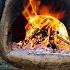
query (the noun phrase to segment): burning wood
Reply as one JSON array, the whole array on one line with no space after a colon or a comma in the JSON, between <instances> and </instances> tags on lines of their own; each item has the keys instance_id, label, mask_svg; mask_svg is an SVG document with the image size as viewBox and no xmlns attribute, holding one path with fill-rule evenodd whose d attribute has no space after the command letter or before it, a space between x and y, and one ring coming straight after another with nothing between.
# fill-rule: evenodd
<instances>
[{"instance_id":1,"label":"burning wood","mask_svg":"<svg viewBox=\"0 0 70 70\"><path fill-rule=\"evenodd\" d=\"M25 49L23 48L33 49L37 51L39 50L40 52L42 50L43 52L42 48L43 49L46 51L50 50L48 51L52 52L50 51L55 52L57 51L60 52L64 51L69 52L70 50L70 42L68 40L68 35L65 27L60 21L55 18L50 16L46 16L45 18L47 18L44 20L46 21L41 24L41 23L40 21L40 25L43 25L41 28L40 27L36 28L34 28L32 34L31 32L29 37L26 36L25 40L22 42L21 40L18 44L17 42L18 48L20 48L18 47ZM29 30L28 29L26 34L28 35L28 31L31 31ZM61 33L61 29L63 32L64 33ZM38 21L39 16L37 19ZM42 24L46 24L44 25Z\"/></svg>"},{"instance_id":2,"label":"burning wood","mask_svg":"<svg viewBox=\"0 0 70 70\"><path fill-rule=\"evenodd\" d=\"M23 41L19 41L21 42L17 43L18 49L19 47L22 48L33 49L37 51L37 50L41 51L45 50L44 51L52 50L51 51L53 50L53 52L57 51L61 52L64 51L64 50L69 52L70 50L70 44L68 34L66 28L63 23L58 20L59 19L63 16L64 13L62 12L54 12L53 10L51 14L50 9L49 7L42 6L42 8L41 8L42 10L38 9L40 4L40 0L38 0L38 2L35 1L37 0L33 1L35 0L29 0L29 3L24 11L22 11L23 15L27 18L28 22L26 26L25 25L26 33L25 40ZM31 9L32 10L29 10L29 6Z\"/></svg>"}]
</instances>

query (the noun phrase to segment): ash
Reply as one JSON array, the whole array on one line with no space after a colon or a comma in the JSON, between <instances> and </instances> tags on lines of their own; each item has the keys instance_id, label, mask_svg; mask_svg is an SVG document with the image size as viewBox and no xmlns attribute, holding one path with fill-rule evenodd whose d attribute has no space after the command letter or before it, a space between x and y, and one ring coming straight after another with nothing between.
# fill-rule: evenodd
<instances>
[{"instance_id":1,"label":"ash","mask_svg":"<svg viewBox=\"0 0 70 70\"><path fill-rule=\"evenodd\" d=\"M12 51L19 52L23 54L25 54L32 55L30 54L37 55L42 55L53 54L57 55L55 54L68 55L70 54L70 52L65 50L60 50L54 49L50 47L44 48L41 47L41 44L37 44L37 48L32 47L30 46L29 48L24 46L23 44L23 47L19 47L19 45L16 45L18 44L14 42L12 45ZM18 47L18 48L17 49L17 47Z\"/></svg>"}]
</instances>

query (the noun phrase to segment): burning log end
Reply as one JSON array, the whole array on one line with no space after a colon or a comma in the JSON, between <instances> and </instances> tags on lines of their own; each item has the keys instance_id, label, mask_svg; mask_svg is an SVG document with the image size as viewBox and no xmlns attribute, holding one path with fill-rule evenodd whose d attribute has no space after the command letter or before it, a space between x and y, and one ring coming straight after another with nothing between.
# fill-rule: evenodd
<instances>
[{"instance_id":1,"label":"burning log end","mask_svg":"<svg viewBox=\"0 0 70 70\"><path fill-rule=\"evenodd\" d=\"M70 41L64 39L60 36L55 36L58 38L63 41L67 44L70 45Z\"/></svg>"}]
</instances>

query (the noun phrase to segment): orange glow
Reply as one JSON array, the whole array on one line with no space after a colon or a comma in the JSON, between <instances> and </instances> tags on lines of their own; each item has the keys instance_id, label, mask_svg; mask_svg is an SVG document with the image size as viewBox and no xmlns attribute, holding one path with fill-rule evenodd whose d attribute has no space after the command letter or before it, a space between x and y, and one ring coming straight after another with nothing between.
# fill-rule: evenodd
<instances>
[{"instance_id":1,"label":"orange glow","mask_svg":"<svg viewBox=\"0 0 70 70\"><path fill-rule=\"evenodd\" d=\"M26 6L24 10L22 10L22 14L25 16L28 21L27 25L25 26L26 32L25 40L28 40L29 42L26 47L30 47L29 46L30 43L32 48L33 45L35 48L35 45L37 49L37 46L36 41L38 40L42 40L40 38L42 37L41 34L36 38L38 39L33 39L29 37L33 37L31 36L36 32L34 31L38 32L39 31L44 27L49 30L48 31L48 33L47 31L48 36L49 37L45 38L46 39L41 42L41 47L46 49L46 47L49 43L49 41L50 33L55 32L59 31L57 32L59 32L58 36L61 36L63 39L68 40L69 36L68 38L68 34L66 28L63 23L58 20L59 19L60 19L64 16L64 12L62 11L58 11L58 12L51 10L51 7L49 6L44 6L46 5L40 7L42 8L39 8L39 6L41 2L41 0L29 0L29 2L27 6ZM58 47L60 49L65 49L69 50L70 49L69 47L70 47L70 46L69 46L66 44L64 44L64 41L62 46L62 43L61 45L62 41L60 44L60 40L61 41L63 40L58 39L57 36L57 34L54 38L54 42ZM21 40L18 44L21 46L22 44ZM67 49L68 47L69 49Z\"/></svg>"},{"instance_id":2,"label":"orange glow","mask_svg":"<svg viewBox=\"0 0 70 70\"><path fill-rule=\"evenodd\" d=\"M22 12L23 15L28 19L31 17L33 17L37 15L45 15L52 16L58 19L60 19L64 16L64 12L63 11L59 11L57 12L51 9L53 8L50 6L46 6L44 5L39 8L39 6L41 2L41 0L29 0L29 3L28 4ZM32 9L29 9L30 8Z\"/></svg>"},{"instance_id":3,"label":"orange glow","mask_svg":"<svg viewBox=\"0 0 70 70\"><path fill-rule=\"evenodd\" d=\"M47 6L46 8L46 6L42 6L41 10L40 8L40 13L41 15L45 15L52 16L58 19L60 19L64 16L64 12L60 11L56 12L51 10L51 7Z\"/></svg>"}]
</instances>

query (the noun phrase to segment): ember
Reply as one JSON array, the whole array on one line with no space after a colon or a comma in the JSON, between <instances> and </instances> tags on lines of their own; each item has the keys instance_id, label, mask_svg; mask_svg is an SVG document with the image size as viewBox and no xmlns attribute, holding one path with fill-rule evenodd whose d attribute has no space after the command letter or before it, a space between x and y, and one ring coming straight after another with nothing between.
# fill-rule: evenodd
<instances>
[{"instance_id":1,"label":"ember","mask_svg":"<svg viewBox=\"0 0 70 70\"><path fill-rule=\"evenodd\" d=\"M64 12L59 11L57 12L51 11L50 13L50 8L52 8L48 6L46 7L47 6L42 6L40 10L39 7L41 1L40 0L36 1L37 0L33 1L35 0L30 0L29 4L27 6L23 12L22 10L22 13L26 18L28 21L27 25L25 26L26 32L25 40L21 41L18 43L14 43L12 44L12 48L22 48L23 50L28 49L30 51L32 51L32 53L42 54L49 53L66 53L70 52L70 44L68 34L66 28L63 23L58 20L59 19L63 17L64 13ZM31 9L31 10L29 9L30 7Z\"/></svg>"}]
</instances>

